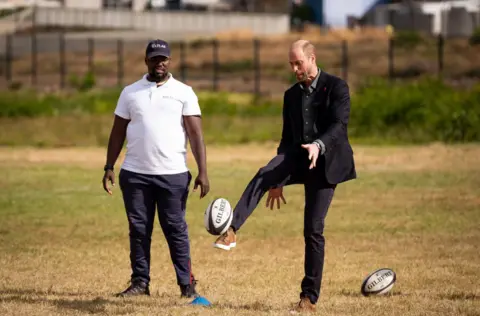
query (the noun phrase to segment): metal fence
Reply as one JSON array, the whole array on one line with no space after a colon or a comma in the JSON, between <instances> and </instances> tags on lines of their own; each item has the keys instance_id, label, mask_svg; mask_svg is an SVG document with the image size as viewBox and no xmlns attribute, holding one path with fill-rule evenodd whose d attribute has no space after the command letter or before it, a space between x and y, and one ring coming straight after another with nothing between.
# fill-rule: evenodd
<instances>
[{"instance_id":1,"label":"metal fence","mask_svg":"<svg viewBox=\"0 0 480 316\"><path fill-rule=\"evenodd\" d=\"M32 87L42 89L68 89L87 84L103 87L123 86L137 80L145 73L144 50L147 39L82 39L68 38L64 32L57 33L5 36L1 50L0 85L5 88ZM381 77L393 80L415 79L423 75L439 76L448 80L476 81L480 76L480 47L471 45L465 38L444 38L440 36L427 39L414 45L393 40L342 41L325 43L316 43L318 64L326 71L344 78L354 87L369 77ZM255 93L259 95L279 94L293 82L288 62L288 42L280 43L265 39L239 40L199 40L191 42L172 42L172 69L174 76L198 89L220 90Z\"/></svg>"}]
</instances>

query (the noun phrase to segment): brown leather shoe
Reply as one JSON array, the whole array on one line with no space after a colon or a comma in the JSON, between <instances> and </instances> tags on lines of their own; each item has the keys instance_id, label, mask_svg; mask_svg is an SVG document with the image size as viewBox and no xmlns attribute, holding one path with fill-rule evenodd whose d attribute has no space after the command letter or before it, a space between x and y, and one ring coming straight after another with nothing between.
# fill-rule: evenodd
<instances>
[{"instance_id":1,"label":"brown leather shoe","mask_svg":"<svg viewBox=\"0 0 480 316\"><path fill-rule=\"evenodd\" d=\"M316 305L311 303L310 299L306 297L302 298L295 308L291 311L293 314L300 313L314 313L316 310Z\"/></svg>"},{"instance_id":2,"label":"brown leather shoe","mask_svg":"<svg viewBox=\"0 0 480 316\"><path fill-rule=\"evenodd\" d=\"M225 250L229 250L234 247L236 247L236 235L233 229L233 228L230 227L226 232L219 237L217 239L214 244L214 247L217 248Z\"/></svg>"}]
</instances>

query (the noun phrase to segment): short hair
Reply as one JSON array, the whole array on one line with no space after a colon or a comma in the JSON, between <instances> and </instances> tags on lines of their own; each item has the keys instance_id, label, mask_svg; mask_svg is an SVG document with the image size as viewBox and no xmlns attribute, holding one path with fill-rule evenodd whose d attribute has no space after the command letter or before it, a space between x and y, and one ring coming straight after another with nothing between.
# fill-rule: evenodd
<instances>
[{"instance_id":1,"label":"short hair","mask_svg":"<svg viewBox=\"0 0 480 316\"><path fill-rule=\"evenodd\" d=\"M307 56L311 56L309 55L315 54L315 46L308 41L302 45L302 49L304 53Z\"/></svg>"},{"instance_id":2,"label":"short hair","mask_svg":"<svg viewBox=\"0 0 480 316\"><path fill-rule=\"evenodd\" d=\"M300 48L305 55L308 56L315 54L315 48L313 44L307 40L298 40L293 43L292 44L291 49L295 49Z\"/></svg>"}]
</instances>

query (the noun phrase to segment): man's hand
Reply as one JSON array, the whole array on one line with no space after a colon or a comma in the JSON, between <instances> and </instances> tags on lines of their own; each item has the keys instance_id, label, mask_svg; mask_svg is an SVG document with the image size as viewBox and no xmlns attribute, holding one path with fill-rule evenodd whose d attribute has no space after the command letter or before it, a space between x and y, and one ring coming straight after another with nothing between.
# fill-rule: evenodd
<instances>
[{"instance_id":1,"label":"man's hand","mask_svg":"<svg viewBox=\"0 0 480 316\"><path fill-rule=\"evenodd\" d=\"M201 187L201 191L200 198L202 198L208 194L210 188L209 187L209 182L208 178L206 174L202 174L200 173L195 180L193 190L195 193L199 185Z\"/></svg>"},{"instance_id":2,"label":"man's hand","mask_svg":"<svg viewBox=\"0 0 480 316\"><path fill-rule=\"evenodd\" d=\"M108 181L110 181L113 187L114 185L115 187L115 175L113 171L111 170L107 170L104 175L102 182L103 182L103 187L106 192L111 195L113 194L109 186L108 185Z\"/></svg>"},{"instance_id":3,"label":"man's hand","mask_svg":"<svg viewBox=\"0 0 480 316\"><path fill-rule=\"evenodd\" d=\"M305 144L301 147L304 148L308 151L309 155L308 157L311 162L309 169L316 167L316 162L318 158L320 150L318 146L315 144Z\"/></svg>"},{"instance_id":4,"label":"man's hand","mask_svg":"<svg viewBox=\"0 0 480 316\"><path fill-rule=\"evenodd\" d=\"M280 188L272 189L269 190L269 192L266 204L266 205L268 208L269 206L272 211L275 203L276 200L277 204L277 209L280 209L280 199L282 199L283 203L286 204L286 201L283 195L283 189L281 186Z\"/></svg>"}]
</instances>

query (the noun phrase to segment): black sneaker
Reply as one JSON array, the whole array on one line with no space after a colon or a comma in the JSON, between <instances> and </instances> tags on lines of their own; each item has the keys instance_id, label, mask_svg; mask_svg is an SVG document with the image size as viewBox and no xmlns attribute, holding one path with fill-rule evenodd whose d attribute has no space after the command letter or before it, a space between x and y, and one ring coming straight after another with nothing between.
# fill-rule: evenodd
<instances>
[{"instance_id":1,"label":"black sneaker","mask_svg":"<svg viewBox=\"0 0 480 316\"><path fill-rule=\"evenodd\" d=\"M122 292L116 294L115 296L118 297L126 297L144 295L150 296L149 287L145 282L141 281L132 281L130 286L125 290Z\"/></svg>"},{"instance_id":2,"label":"black sneaker","mask_svg":"<svg viewBox=\"0 0 480 316\"><path fill-rule=\"evenodd\" d=\"M195 298L199 296L199 295L196 291L195 287L197 283L197 280L193 279L191 284L184 285L180 285L181 295L182 298Z\"/></svg>"}]
</instances>

